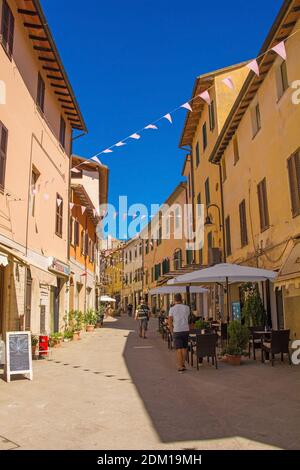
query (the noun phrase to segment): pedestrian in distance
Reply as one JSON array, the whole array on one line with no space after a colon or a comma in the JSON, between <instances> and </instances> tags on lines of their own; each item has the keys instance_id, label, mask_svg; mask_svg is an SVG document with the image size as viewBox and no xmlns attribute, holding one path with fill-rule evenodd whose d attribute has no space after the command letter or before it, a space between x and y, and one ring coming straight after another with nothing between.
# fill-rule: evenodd
<instances>
[{"instance_id":1,"label":"pedestrian in distance","mask_svg":"<svg viewBox=\"0 0 300 470\"><path fill-rule=\"evenodd\" d=\"M128 304L127 307L127 313L129 317L132 317L133 307L133 305L132 304Z\"/></svg>"},{"instance_id":2,"label":"pedestrian in distance","mask_svg":"<svg viewBox=\"0 0 300 470\"><path fill-rule=\"evenodd\" d=\"M189 324L190 310L189 306L183 304L182 298L181 294L176 294L174 298L175 302L174 306L170 308L168 322L169 320L169 327L173 335L174 344L176 351L178 372L183 372L186 370L185 365L186 358L188 345L189 333Z\"/></svg>"},{"instance_id":3,"label":"pedestrian in distance","mask_svg":"<svg viewBox=\"0 0 300 470\"><path fill-rule=\"evenodd\" d=\"M139 336L142 338L146 339L146 333L148 329L148 324L150 317L150 309L145 299L141 299L139 304L136 310L135 317L135 319L139 321Z\"/></svg>"}]
</instances>

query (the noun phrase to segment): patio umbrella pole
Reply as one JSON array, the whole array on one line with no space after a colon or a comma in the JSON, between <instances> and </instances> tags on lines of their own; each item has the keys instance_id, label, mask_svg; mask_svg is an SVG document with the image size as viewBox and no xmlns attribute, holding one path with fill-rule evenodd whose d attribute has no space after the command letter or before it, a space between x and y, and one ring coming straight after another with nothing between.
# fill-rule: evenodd
<instances>
[{"instance_id":1,"label":"patio umbrella pole","mask_svg":"<svg viewBox=\"0 0 300 470\"><path fill-rule=\"evenodd\" d=\"M228 324L230 320L230 316L229 301L229 280L227 276L226 278L226 299L227 315L227 322Z\"/></svg>"}]
</instances>

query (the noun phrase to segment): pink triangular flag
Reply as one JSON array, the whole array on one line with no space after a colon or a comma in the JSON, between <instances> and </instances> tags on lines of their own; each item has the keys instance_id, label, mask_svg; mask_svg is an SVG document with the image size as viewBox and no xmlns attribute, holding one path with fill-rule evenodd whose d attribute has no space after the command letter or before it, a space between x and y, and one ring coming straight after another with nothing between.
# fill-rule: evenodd
<instances>
[{"instance_id":1,"label":"pink triangular flag","mask_svg":"<svg viewBox=\"0 0 300 470\"><path fill-rule=\"evenodd\" d=\"M164 116L163 117L168 120L171 124L173 123L172 118L170 113L169 113Z\"/></svg>"},{"instance_id":2,"label":"pink triangular flag","mask_svg":"<svg viewBox=\"0 0 300 470\"><path fill-rule=\"evenodd\" d=\"M247 67L251 70L258 76L260 75L259 68L257 61L257 60L253 59L255 60L252 60L249 64L248 62Z\"/></svg>"},{"instance_id":3,"label":"pink triangular flag","mask_svg":"<svg viewBox=\"0 0 300 470\"><path fill-rule=\"evenodd\" d=\"M146 130L152 129L153 130L158 130L158 127L156 125L150 124L146 126L145 129Z\"/></svg>"},{"instance_id":4,"label":"pink triangular flag","mask_svg":"<svg viewBox=\"0 0 300 470\"><path fill-rule=\"evenodd\" d=\"M141 137L139 134L135 133L131 135L130 138L137 140L139 140Z\"/></svg>"},{"instance_id":5,"label":"pink triangular flag","mask_svg":"<svg viewBox=\"0 0 300 470\"><path fill-rule=\"evenodd\" d=\"M121 147L126 145L127 144L121 141L119 142L114 146L119 147Z\"/></svg>"},{"instance_id":6,"label":"pink triangular flag","mask_svg":"<svg viewBox=\"0 0 300 470\"><path fill-rule=\"evenodd\" d=\"M209 92L206 90L200 94L199 93L199 97L205 101L210 105L211 104L211 100Z\"/></svg>"},{"instance_id":7,"label":"pink triangular flag","mask_svg":"<svg viewBox=\"0 0 300 470\"><path fill-rule=\"evenodd\" d=\"M181 104L181 108L183 108L189 110L190 112L194 112L193 111L189 103L190 102L188 102L184 103L182 106Z\"/></svg>"},{"instance_id":8,"label":"pink triangular flag","mask_svg":"<svg viewBox=\"0 0 300 470\"><path fill-rule=\"evenodd\" d=\"M82 215L85 213L86 209L86 207L85 206L81 206Z\"/></svg>"},{"instance_id":9,"label":"pink triangular flag","mask_svg":"<svg viewBox=\"0 0 300 470\"><path fill-rule=\"evenodd\" d=\"M70 203L70 209L72 212L72 208L73 209L75 204L74 203Z\"/></svg>"},{"instance_id":10,"label":"pink triangular flag","mask_svg":"<svg viewBox=\"0 0 300 470\"><path fill-rule=\"evenodd\" d=\"M285 45L284 41L282 41L272 48L272 50L278 54L283 60L286 60L287 57Z\"/></svg>"},{"instance_id":11,"label":"pink triangular flag","mask_svg":"<svg viewBox=\"0 0 300 470\"><path fill-rule=\"evenodd\" d=\"M80 173L80 170L76 169L78 168L73 168L72 167L71 172L76 173Z\"/></svg>"},{"instance_id":12,"label":"pink triangular flag","mask_svg":"<svg viewBox=\"0 0 300 470\"><path fill-rule=\"evenodd\" d=\"M57 206L60 207L63 201L62 200L62 199L57 198Z\"/></svg>"},{"instance_id":13,"label":"pink triangular flag","mask_svg":"<svg viewBox=\"0 0 300 470\"><path fill-rule=\"evenodd\" d=\"M232 90L234 90L234 85L233 81L231 77L227 77L222 80L222 81L226 86Z\"/></svg>"},{"instance_id":14,"label":"pink triangular flag","mask_svg":"<svg viewBox=\"0 0 300 470\"><path fill-rule=\"evenodd\" d=\"M109 149L104 150L102 153L105 154L113 153L113 150Z\"/></svg>"}]
</instances>

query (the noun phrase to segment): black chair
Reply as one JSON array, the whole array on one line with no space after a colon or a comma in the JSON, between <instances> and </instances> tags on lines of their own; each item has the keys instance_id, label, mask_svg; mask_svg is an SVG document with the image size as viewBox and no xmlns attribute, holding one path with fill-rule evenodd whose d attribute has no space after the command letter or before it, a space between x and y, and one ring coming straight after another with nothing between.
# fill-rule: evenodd
<instances>
[{"instance_id":1,"label":"black chair","mask_svg":"<svg viewBox=\"0 0 300 470\"><path fill-rule=\"evenodd\" d=\"M249 340L249 359L251 356L251 349L252 347L254 361L255 359L256 361L256 352L255 354L256 349L261 349L262 342L261 339L262 339L261 335L259 335L255 334L255 331L263 331L265 327L263 326L253 326L248 328L250 333Z\"/></svg>"},{"instance_id":2,"label":"black chair","mask_svg":"<svg viewBox=\"0 0 300 470\"><path fill-rule=\"evenodd\" d=\"M223 344L227 342L227 323L221 323L221 325L220 332L218 338L220 341L220 346L223 347Z\"/></svg>"},{"instance_id":3,"label":"black chair","mask_svg":"<svg viewBox=\"0 0 300 470\"><path fill-rule=\"evenodd\" d=\"M274 365L274 359L276 354L281 354L281 360L283 363L283 355L286 354L288 355L289 363L291 366L291 358L289 348L290 330L273 330L272 332L271 339L270 343L263 342L262 347L262 362L264 362L266 356L269 358L271 354L271 361L273 367Z\"/></svg>"},{"instance_id":4,"label":"black chair","mask_svg":"<svg viewBox=\"0 0 300 470\"><path fill-rule=\"evenodd\" d=\"M216 369L218 368L217 358L217 354L216 349L218 337L216 334L206 334L204 335L197 335L196 340L196 350L197 366L197 370L199 370L199 362L203 363L202 362L205 357L207 357L209 363L210 356L212 359L212 364L215 365Z\"/></svg>"}]
</instances>

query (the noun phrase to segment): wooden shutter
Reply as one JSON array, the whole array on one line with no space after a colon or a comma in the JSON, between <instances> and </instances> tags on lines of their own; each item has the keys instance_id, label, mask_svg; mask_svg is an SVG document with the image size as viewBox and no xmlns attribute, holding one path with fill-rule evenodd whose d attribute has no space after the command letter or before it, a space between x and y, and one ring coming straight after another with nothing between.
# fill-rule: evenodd
<instances>
[{"instance_id":1,"label":"wooden shutter","mask_svg":"<svg viewBox=\"0 0 300 470\"><path fill-rule=\"evenodd\" d=\"M230 221L230 217L229 215L226 219L225 223L226 235L226 252L227 256L230 256L232 254L231 245L231 236Z\"/></svg>"},{"instance_id":2,"label":"wooden shutter","mask_svg":"<svg viewBox=\"0 0 300 470\"><path fill-rule=\"evenodd\" d=\"M237 137L236 136L233 138L233 142L234 158L234 164L236 164L238 162L239 158L239 149Z\"/></svg>"},{"instance_id":3,"label":"wooden shutter","mask_svg":"<svg viewBox=\"0 0 300 470\"><path fill-rule=\"evenodd\" d=\"M2 13L1 31L2 37L2 42L7 53L10 57L11 57L13 53L14 39L14 18L11 10L6 0L3 0Z\"/></svg>"},{"instance_id":4,"label":"wooden shutter","mask_svg":"<svg viewBox=\"0 0 300 470\"><path fill-rule=\"evenodd\" d=\"M200 162L200 156L199 143L197 143L196 148L196 164L197 168Z\"/></svg>"},{"instance_id":5,"label":"wooden shutter","mask_svg":"<svg viewBox=\"0 0 300 470\"><path fill-rule=\"evenodd\" d=\"M215 127L215 115L214 102L213 100L209 106L209 118L210 130L213 131Z\"/></svg>"},{"instance_id":6,"label":"wooden shutter","mask_svg":"<svg viewBox=\"0 0 300 470\"><path fill-rule=\"evenodd\" d=\"M239 206L240 222L241 246L243 246L242 247L247 245L248 243L247 226L246 211L246 207L245 200L243 200L240 204Z\"/></svg>"},{"instance_id":7,"label":"wooden shutter","mask_svg":"<svg viewBox=\"0 0 300 470\"><path fill-rule=\"evenodd\" d=\"M298 151L288 159L288 172L289 176L290 192L292 212L293 217L294 217L300 214L300 151Z\"/></svg>"},{"instance_id":8,"label":"wooden shutter","mask_svg":"<svg viewBox=\"0 0 300 470\"><path fill-rule=\"evenodd\" d=\"M8 44L9 54L11 57L13 53L14 41L14 18L10 9L9 20L9 29Z\"/></svg>"},{"instance_id":9,"label":"wooden shutter","mask_svg":"<svg viewBox=\"0 0 300 470\"><path fill-rule=\"evenodd\" d=\"M264 178L258 185L258 199L259 207L260 219L260 223L261 231L262 231L266 230L269 226L269 218L268 205L267 196L266 183L266 179Z\"/></svg>"},{"instance_id":10,"label":"wooden shutter","mask_svg":"<svg viewBox=\"0 0 300 470\"><path fill-rule=\"evenodd\" d=\"M203 145L203 150L205 150L207 146L207 128L206 121L203 125L202 129Z\"/></svg>"},{"instance_id":11,"label":"wooden shutter","mask_svg":"<svg viewBox=\"0 0 300 470\"><path fill-rule=\"evenodd\" d=\"M37 98L36 103L42 112L44 112L45 93L45 84L43 79L40 73L38 75Z\"/></svg>"},{"instance_id":12,"label":"wooden shutter","mask_svg":"<svg viewBox=\"0 0 300 470\"><path fill-rule=\"evenodd\" d=\"M61 118L60 125L60 143L65 149L65 141L66 129L66 125L65 121L62 116Z\"/></svg>"},{"instance_id":13,"label":"wooden shutter","mask_svg":"<svg viewBox=\"0 0 300 470\"><path fill-rule=\"evenodd\" d=\"M206 203L208 205L210 205L210 191L209 182L209 178L207 178L205 182L205 187Z\"/></svg>"},{"instance_id":14,"label":"wooden shutter","mask_svg":"<svg viewBox=\"0 0 300 470\"><path fill-rule=\"evenodd\" d=\"M7 154L8 130L7 132L7 130L0 121L0 190L3 190L5 185L6 160Z\"/></svg>"}]
</instances>

